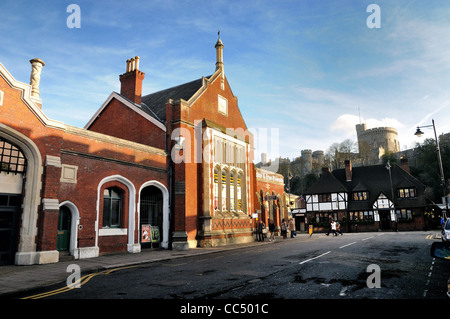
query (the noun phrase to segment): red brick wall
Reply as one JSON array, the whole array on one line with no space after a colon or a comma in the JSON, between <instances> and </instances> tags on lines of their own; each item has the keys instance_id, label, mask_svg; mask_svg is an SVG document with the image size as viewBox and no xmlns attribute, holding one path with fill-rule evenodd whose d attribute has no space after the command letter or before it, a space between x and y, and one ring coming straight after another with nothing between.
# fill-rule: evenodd
<instances>
[{"instance_id":1,"label":"red brick wall","mask_svg":"<svg viewBox=\"0 0 450 319\"><path fill-rule=\"evenodd\" d=\"M129 108L116 99L112 99L111 101L100 114L100 116L93 122L89 128L89 130L120 138L151 146L162 149L165 149L165 132L145 118Z\"/></svg>"},{"instance_id":2,"label":"red brick wall","mask_svg":"<svg viewBox=\"0 0 450 319\"><path fill-rule=\"evenodd\" d=\"M140 149L101 135L98 136L82 129L70 128L66 131L60 129L47 126L38 117L21 99L21 90L11 88L0 76L0 90L4 92L2 110L0 114L0 123L9 127L25 135L35 143L41 153L44 169L42 176L42 183L41 198L52 199L57 199L59 203L70 201L77 207L80 213L80 223L84 228L77 233L80 240L80 247L94 246L95 228L95 222L97 218L97 206L98 186L101 180L108 176L119 175L131 181L137 193L144 183L153 180L159 181L168 188L167 158L163 150L158 153L149 152L144 149ZM38 250L56 250L56 245L58 214L58 210L49 210L43 211L40 204L37 223L38 231L36 241ZM52 166L45 166L47 155L60 157L62 164L74 165L78 167L76 183L64 183L60 182L61 174L61 168ZM127 236L99 236L100 252L126 250ZM124 227L128 228L128 196L125 196L124 211ZM128 121L136 124L140 120L136 114L127 113ZM100 193L99 205L101 210L103 203L103 193ZM134 241L138 242L138 234L136 229ZM99 213L99 228L102 223L102 217ZM119 103L112 103L117 107L115 111L120 108ZM139 222L136 213L135 219L137 226ZM129 130L130 136L137 131ZM139 125L141 129L150 125ZM162 136L162 141L164 135L160 133L156 140ZM127 187L121 187L128 193ZM143 135L153 133L146 131ZM137 201L138 193L133 201Z\"/></svg>"}]
</instances>

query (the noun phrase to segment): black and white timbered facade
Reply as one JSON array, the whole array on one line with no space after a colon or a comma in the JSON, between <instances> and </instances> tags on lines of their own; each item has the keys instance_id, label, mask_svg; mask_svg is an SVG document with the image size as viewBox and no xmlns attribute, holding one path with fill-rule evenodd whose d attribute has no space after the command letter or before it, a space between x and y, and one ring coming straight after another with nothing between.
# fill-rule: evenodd
<instances>
[{"instance_id":1,"label":"black and white timbered facade","mask_svg":"<svg viewBox=\"0 0 450 319\"><path fill-rule=\"evenodd\" d=\"M424 193L425 186L410 174L407 161L403 160L401 166L395 164L391 166L379 165L358 167L352 168L350 161L346 161L346 169L337 169L332 172L328 169L324 168L320 177L304 194L306 206L306 216L309 224L314 226L315 231L327 230L331 219L337 220L343 227L343 231L371 231L396 229L401 230L422 230L426 227L424 215L427 209L426 199Z\"/></svg>"}]
</instances>

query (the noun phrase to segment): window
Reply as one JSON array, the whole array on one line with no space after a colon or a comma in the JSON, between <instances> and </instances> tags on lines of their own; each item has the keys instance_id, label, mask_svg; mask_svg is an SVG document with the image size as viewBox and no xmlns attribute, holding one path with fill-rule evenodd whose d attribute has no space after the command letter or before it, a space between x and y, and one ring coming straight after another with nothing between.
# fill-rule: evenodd
<instances>
[{"instance_id":1,"label":"window","mask_svg":"<svg viewBox=\"0 0 450 319\"><path fill-rule=\"evenodd\" d=\"M319 203L324 202L331 202L331 194L318 194L318 201Z\"/></svg>"},{"instance_id":2,"label":"window","mask_svg":"<svg viewBox=\"0 0 450 319\"><path fill-rule=\"evenodd\" d=\"M372 211L356 211L354 212L349 212L349 219L352 221L358 221L356 220L363 221L373 221L374 219L374 212Z\"/></svg>"},{"instance_id":3,"label":"window","mask_svg":"<svg viewBox=\"0 0 450 319\"><path fill-rule=\"evenodd\" d=\"M219 95L218 98L218 109L219 113L224 114L222 115L227 115L228 113L228 109L227 111L228 105L228 100Z\"/></svg>"},{"instance_id":4,"label":"window","mask_svg":"<svg viewBox=\"0 0 450 319\"><path fill-rule=\"evenodd\" d=\"M238 175L237 184L237 201L238 211L242 211L242 185L241 187L242 179L242 175L240 174Z\"/></svg>"},{"instance_id":5,"label":"window","mask_svg":"<svg viewBox=\"0 0 450 319\"><path fill-rule=\"evenodd\" d=\"M23 154L19 148L12 144L6 141L0 139L0 172L15 173L25 173L26 169L26 160Z\"/></svg>"},{"instance_id":6,"label":"window","mask_svg":"<svg viewBox=\"0 0 450 319\"><path fill-rule=\"evenodd\" d=\"M246 212L246 177L245 173L246 169L246 155L245 146L239 144L239 141L235 142L230 136L226 136L222 137L215 134L213 138L214 152L214 167L211 178L212 194L212 203L214 211L227 212Z\"/></svg>"},{"instance_id":7,"label":"window","mask_svg":"<svg viewBox=\"0 0 450 319\"><path fill-rule=\"evenodd\" d=\"M230 175L230 210L233 211L235 210L235 184L234 186L235 180L235 176L234 172L231 172Z\"/></svg>"},{"instance_id":8,"label":"window","mask_svg":"<svg viewBox=\"0 0 450 319\"><path fill-rule=\"evenodd\" d=\"M213 191L214 199L214 209L217 210L219 209L219 176L218 169L216 168L214 168L214 187Z\"/></svg>"},{"instance_id":9,"label":"window","mask_svg":"<svg viewBox=\"0 0 450 319\"><path fill-rule=\"evenodd\" d=\"M402 188L398 189L398 196L401 198L407 198L416 197L416 193L415 188Z\"/></svg>"},{"instance_id":10,"label":"window","mask_svg":"<svg viewBox=\"0 0 450 319\"><path fill-rule=\"evenodd\" d=\"M356 201L366 201L368 198L368 192L366 191L361 191L357 192L353 192L353 200Z\"/></svg>"},{"instance_id":11,"label":"window","mask_svg":"<svg viewBox=\"0 0 450 319\"><path fill-rule=\"evenodd\" d=\"M337 213L325 212L321 212L319 213L315 213L316 221L318 223L327 223L331 222L331 219L335 219L333 220L337 221Z\"/></svg>"},{"instance_id":12,"label":"window","mask_svg":"<svg viewBox=\"0 0 450 319\"><path fill-rule=\"evenodd\" d=\"M400 209L402 210L397 210L396 213L397 220L405 220L412 219L412 214L411 210L405 209Z\"/></svg>"},{"instance_id":13,"label":"window","mask_svg":"<svg viewBox=\"0 0 450 319\"><path fill-rule=\"evenodd\" d=\"M108 228L119 228L121 225L122 203L123 199L123 191L117 188L113 187L114 188L109 188L104 190L104 194L103 217L103 227Z\"/></svg>"},{"instance_id":14,"label":"window","mask_svg":"<svg viewBox=\"0 0 450 319\"><path fill-rule=\"evenodd\" d=\"M227 180L226 173L223 169L221 176L221 186L222 190L221 194L222 198L222 211L226 211L227 209Z\"/></svg>"}]
</instances>

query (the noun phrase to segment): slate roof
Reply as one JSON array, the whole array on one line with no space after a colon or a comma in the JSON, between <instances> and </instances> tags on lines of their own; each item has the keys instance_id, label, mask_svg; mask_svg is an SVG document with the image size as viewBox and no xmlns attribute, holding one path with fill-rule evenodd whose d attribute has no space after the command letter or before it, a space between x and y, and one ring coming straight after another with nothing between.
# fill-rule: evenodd
<instances>
[{"instance_id":1,"label":"slate roof","mask_svg":"<svg viewBox=\"0 0 450 319\"><path fill-rule=\"evenodd\" d=\"M314 184L310 186L305 194L321 194L341 192L347 192L347 190L333 174L328 171L324 171L321 176Z\"/></svg>"},{"instance_id":2,"label":"slate roof","mask_svg":"<svg viewBox=\"0 0 450 319\"><path fill-rule=\"evenodd\" d=\"M142 96L142 100L141 109L152 116L163 122L166 120L166 104L170 98L175 101L181 99L188 101L203 85L203 76L202 78L170 88L159 91L148 95ZM207 79L211 76L208 76Z\"/></svg>"},{"instance_id":3,"label":"slate roof","mask_svg":"<svg viewBox=\"0 0 450 319\"><path fill-rule=\"evenodd\" d=\"M315 194L332 193L340 190L336 182L349 194L348 211L367 210L371 210L373 204L382 192L388 198L392 201L392 195L389 172L385 165L375 165L373 166L352 167L352 180L349 182L346 181L345 169L339 169L335 170L331 173L327 172L322 175L317 182L308 189L304 194ZM399 166L395 164L391 166L392 184L392 188L394 192L396 208L425 207L426 203L424 192L425 187L420 181L408 173ZM413 198L397 198L397 188L415 187L417 196ZM354 201L351 193L356 191L368 191L369 197L367 201ZM330 178L331 174L335 179Z\"/></svg>"}]
</instances>

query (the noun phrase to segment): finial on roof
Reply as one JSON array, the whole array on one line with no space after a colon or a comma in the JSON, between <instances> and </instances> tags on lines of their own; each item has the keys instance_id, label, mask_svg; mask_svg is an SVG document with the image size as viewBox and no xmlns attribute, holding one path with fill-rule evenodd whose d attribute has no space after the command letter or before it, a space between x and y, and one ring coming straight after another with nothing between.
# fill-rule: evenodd
<instances>
[{"instance_id":1,"label":"finial on roof","mask_svg":"<svg viewBox=\"0 0 450 319\"><path fill-rule=\"evenodd\" d=\"M215 45L216 51L216 70L220 69L219 68L223 70L223 48L224 46L220 38L220 28L218 31L218 35L219 37Z\"/></svg>"}]
</instances>

